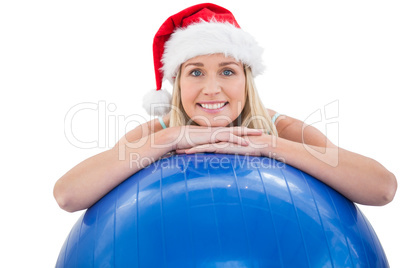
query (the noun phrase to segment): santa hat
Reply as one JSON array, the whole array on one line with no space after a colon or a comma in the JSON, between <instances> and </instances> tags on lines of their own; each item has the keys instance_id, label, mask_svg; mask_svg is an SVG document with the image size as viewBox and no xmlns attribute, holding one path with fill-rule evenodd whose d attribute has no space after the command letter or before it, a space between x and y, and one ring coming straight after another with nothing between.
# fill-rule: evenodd
<instances>
[{"instance_id":1,"label":"santa hat","mask_svg":"<svg viewBox=\"0 0 402 268\"><path fill-rule=\"evenodd\" d=\"M197 56L219 53L232 57L246 65L250 66L253 76L255 76L262 73L264 68L262 61L262 49L251 35L242 30L229 10L213 4L207 3L196 5L188 8L168 18L162 25L154 37L153 50L156 84L156 90L152 90L144 96L143 106L150 115L161 116L169 112L171 107L171 96L169 92L162 88L162 81L166 79L173 83L181 64L188 60Z\"/></svg>"}]
</instances>

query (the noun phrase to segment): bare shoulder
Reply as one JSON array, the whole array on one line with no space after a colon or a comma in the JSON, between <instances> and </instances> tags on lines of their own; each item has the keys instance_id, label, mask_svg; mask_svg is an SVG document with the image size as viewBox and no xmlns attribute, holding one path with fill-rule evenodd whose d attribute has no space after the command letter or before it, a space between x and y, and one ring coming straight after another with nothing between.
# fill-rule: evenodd
<instances>
[{"instance_id":1,"label":"bare shoulder","mask_svg":"<svg viewBox=\"0 0 402 268\"><path fill-rule=\"evenodd\" d=\"M153 119L142 124L131 130L124 135L119 142L128 143L133 142L141 138L162 130L163 128L158 118ZM169 121L170 115L166 115L162 117L163 122L167 127L169 125Z\"/></svg>"},{"instance_id":2,"label":"bare shoulder","mask_svg":"<svg viewBox=\"0 0 402 268\"><path fill-rule=\"evenodd\" d=\"M323 133L316 128L310 125L305 124L304 122L298 119L285 115L281 114L274 123L276 127L278 132L278 136L285 139L301 143L323 147L331 147L336 146L331 143ZM268 112L271 117L275 115L277 112L273 110L268 109Z\"/></svg>"},{"instance_id":3,"label":"bare shoulder","mask_svg":"<svg viewBox=\"0 0 402 268\"><path fill-rule=\"evenodd\" d=\"M293 122L292 118L285 115L279 113L279 115L275 121L275 125L279 134L285 127ZM267 109L269 115L272 119L278 112L276 111L271 109Z\"/></svg>"}]
</instances>

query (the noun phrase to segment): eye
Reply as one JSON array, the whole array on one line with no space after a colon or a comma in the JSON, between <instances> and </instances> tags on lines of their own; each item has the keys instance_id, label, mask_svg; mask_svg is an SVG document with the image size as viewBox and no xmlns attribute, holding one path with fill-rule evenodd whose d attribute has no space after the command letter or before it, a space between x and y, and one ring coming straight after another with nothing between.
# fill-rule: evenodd
<instances>
[{"instance_id":1,"label":"eye","mask_svg":"<svg viewBox=\"0 0 402 268\"><path fill-rule=\"evenodd\" d=\"M193 70L190 74L193 76L197 77L202 75L201 71L199 70Z\"/></svg>"},{"instance_id":2,"label":"eye","mask_svg":"<svg viewBox=\"0 0 402 268\"><path fill-rule=\"evenodd\" d=\"M234 72L230 70L225 70L221 73L225 76L230 76L234 74Z\"/></svg>"}]
</instances>

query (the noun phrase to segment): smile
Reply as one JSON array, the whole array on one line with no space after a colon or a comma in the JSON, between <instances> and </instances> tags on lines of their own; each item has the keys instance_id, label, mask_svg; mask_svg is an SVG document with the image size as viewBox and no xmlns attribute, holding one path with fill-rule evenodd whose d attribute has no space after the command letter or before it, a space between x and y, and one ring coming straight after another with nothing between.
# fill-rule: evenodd
<instances>
[{"instance_id":1,"label":"smile","mask_svg":"<svg viewBox=\"0 0 402 268\"><path fill-rule=\"evenodd\" d=\"M210 110L214 110L219 109L226 105L229 102L223 102L219 103L198 103L202 108Z\"/></svg>"}]
</instances>

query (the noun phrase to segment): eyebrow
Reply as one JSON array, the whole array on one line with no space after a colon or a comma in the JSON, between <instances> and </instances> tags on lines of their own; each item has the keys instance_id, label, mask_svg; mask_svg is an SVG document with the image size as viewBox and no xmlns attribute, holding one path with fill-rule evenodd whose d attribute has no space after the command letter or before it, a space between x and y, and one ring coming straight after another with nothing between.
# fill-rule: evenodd
<instances>
[{"instance_id":1,"label":"eyebrow","mask_svg":"<svg viewBox=\"0 0 402 268\"><path fill-rule=\"evenodd\" d=\"M219 64L220 67L229 65L233 64L239 66L240 66L240 63L232 61L230 62L223 62Z\"/></svg>"},{"instance_id":2,"label":"eyebrow","mask_svg":"<svg viewBox=\"0 0 402 268\"><path fill-rule=\"evenodd\" d=\"M183 67L186 68L188 66L192 66L203 67L204 66L203 63L197 62L195 63L188 63Z\"/></svg>"},{"instance_id":3,"label":"eyebrow","mask_svg":"<svg viewBox=\"0 0 402 268\"><path fill-rule=\"evenodd\" d=\"M240 66L240 63L232 61L228 62L223 62L219 63L219 67L221 67L233 64L239 66ZM204 67L204 64L200 62L196 62L194 63L188 63L183 67L186 68L187 66L191 66Z\"/></svg>"}]
</instances>

